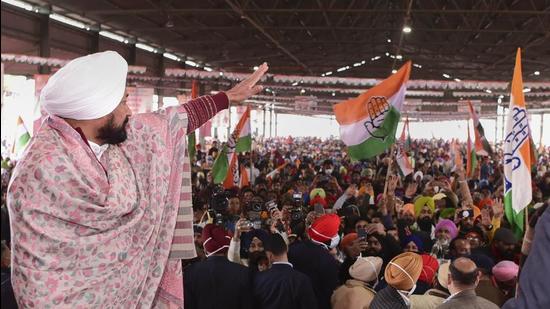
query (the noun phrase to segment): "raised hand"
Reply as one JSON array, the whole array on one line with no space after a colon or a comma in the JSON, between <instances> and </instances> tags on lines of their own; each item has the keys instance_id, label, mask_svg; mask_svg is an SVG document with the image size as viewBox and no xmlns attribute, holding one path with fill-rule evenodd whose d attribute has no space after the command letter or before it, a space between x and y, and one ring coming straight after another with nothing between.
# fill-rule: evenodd
<instances>
[{"instance_id":1,"label":"raised hand","mask_svg":"<svg viewBox=\"0 0 550 309\"><path fill-rule=\"evenodd\" d=\"M481 210L481 222L483 226L490 226L492 221L491 214L490 216L490 211L488 208L484 208L486 209Z\"/></svg>"},{"instance_id":2,"label":"raised hand","mask_svg":"<svg viewBox=\"0 0 550 309\"><path fill-rule=\"evenodd\" d=\"M503 203L502 199L498 198L494 200L496 201L495 202L493 206L493 213L495 218L500 219L502 218L504 214L504 210Z\"/></svg>"},{"instance_id":3,"label":"raised hand","mask_svg":"<svg viewBox=\"0 0 550 309\"><path fill-rule=\"evenodd\" d=\"M411 182L413 183L409 183L406 189L405 196L409 197L410 198L415 196L418 186L419 185L415 182Z\"/></svg>"},{"instance_id":4,"label":"raised hand","mask_svg":"<svg viewBox=\"0 0 550 309\"><path fill-rule=\"evenodd\" d=\"M268 65L264 62L258 69L247 78L226 92L230 103L239 103L257 94L262 91L263 87L259 85L256 85L268 70Z\"/></svg>"}]
</instances>

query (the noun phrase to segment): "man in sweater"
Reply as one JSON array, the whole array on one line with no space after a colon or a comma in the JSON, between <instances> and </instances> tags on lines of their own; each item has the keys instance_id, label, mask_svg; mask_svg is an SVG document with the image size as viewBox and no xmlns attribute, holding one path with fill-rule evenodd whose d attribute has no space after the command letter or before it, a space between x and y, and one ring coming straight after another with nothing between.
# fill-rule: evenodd
<instances>
[{"instance_id":1,"label":"man in sweater","mask_svg":"<svg viewBox=\"0 0 550 309\"><path fill-rule=\"evenodd\" d=\"M253 288L253 292L256 302L258 308L266 309L289 308L287 309L300 308L316 308L317 302L310 279L305 275L293 269L293 265L288 262L287 252L288 248L283 238L278 234L271 234L265 244L265 250L272 266L269 270L257 273L254 279Z\"/></svg>"},{"instance_id":2,"label":"man in sweater","mask_svg":"<svg viewBox=\"0 0 550 309\"><path fill-rule=\"evenodd\" d=\"M468 258L462 257L453 261L449 267L448 288L451 294L441 305L436 308L441 309L464 308L479 309L498 309L499 307L493 303L483 298L476 295L475 289L479 282L480 275L476 265L473 261Z\"/></svg>"}]
</instances>

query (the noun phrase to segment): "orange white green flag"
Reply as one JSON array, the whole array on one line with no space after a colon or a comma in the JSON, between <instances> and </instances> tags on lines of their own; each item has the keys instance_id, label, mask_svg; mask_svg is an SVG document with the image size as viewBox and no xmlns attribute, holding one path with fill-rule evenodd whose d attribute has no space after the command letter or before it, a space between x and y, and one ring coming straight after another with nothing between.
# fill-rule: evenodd
<instances>
[{"instance_id":1,"label":"orange white green flag","mask_svg":"<svg viewBox=\"0 0 550 309\"><path fill-rule=\"evenodd\" d=\"M216 159L213 165L212 170L213 179L215 184L223 184L224 188L229 189L236 186L238 187L242 185L238 159L238 150L235 148L239 147L239 142L241 138L246 137L246 135L241 135L247 133L246 125L250 126L250 107L248 107L238 123L230 137L228 139L227 143L223 146L222 150ZM248 127L248 136L250 136L250 130Z\"/></svg>"},{"instance_id":2,"label":"orange white green flag","mask_svg":"<svg viewBox=\"0 0 550 309\"><path fill-rule=\"evenodd\" d=\"M348 153L352 159L357 160L370 158L382 153L394 143L397 126L404 101L406 90L406 84L409 79L411 68L411 62L409 61L395 73L374 87L368 90L357 97L334 105L334 112L337 120L340 125L340 135L342 140L348 147Z\"/></svg>"},{"instance_id":3,"label":"orange white green flag","mask_svg":"<svg viewBox=\"0 0 550 309\"><path fill-rule=\"evenodd\" d=\"M17 128L16 137L13 149L13 151L11 151L17 155L21 155L21 154L26 147L29 142L31 138L29 131L25 125L23 120L20 115L19 117L18 115L17 122Z\"/></svg>"},{"instance_id":4,"label":"orange white green flag","mask_svg":"<svg viewBox=\"0 0 550 309\"><path fill-rule=\"evenodd\" d=\"M532 201L531 178L531 155L530 132L528 121L528 116L525 104L523 89L521 62L521 50L518 47L511 89L511 95L506 124L506 131L503 147L504 183L504 191L505 213L509 221L514 229L523 231L523 221L522 210Z\"/></svg>"}]
</instances>

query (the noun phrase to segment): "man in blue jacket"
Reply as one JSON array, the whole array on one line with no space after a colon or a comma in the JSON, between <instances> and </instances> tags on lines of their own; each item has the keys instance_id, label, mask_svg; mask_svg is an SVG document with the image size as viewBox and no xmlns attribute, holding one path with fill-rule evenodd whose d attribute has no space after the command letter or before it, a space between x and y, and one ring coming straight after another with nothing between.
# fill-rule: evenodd
<instances>
[{"instance_id":1,"label":"man in blue jacket","mask_svg":"<svg viewBox=\"0 0 550 309\"><path fill-rule=\"evenodd\" d=\"M256 274L253 286L253 293L259 308L266 309L276 309L280 308L297 309L301 308L306 309L317 308L317 302L310 279L305 275L293 269L293 265L288 262L287 252L288 248L282 237L278 234L272 234L264 246L268 258L272 265L271 269Z\"/></svg>"}]
</instances>

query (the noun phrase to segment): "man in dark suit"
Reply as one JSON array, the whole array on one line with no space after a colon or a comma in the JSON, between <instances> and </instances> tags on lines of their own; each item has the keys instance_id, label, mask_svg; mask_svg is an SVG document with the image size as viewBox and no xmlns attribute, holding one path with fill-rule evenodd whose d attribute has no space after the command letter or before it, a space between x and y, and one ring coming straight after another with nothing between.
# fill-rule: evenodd
<instances>
[{"instance_id":1,"label":"man in dark suit","mask_svg":"<svg viewBox=\"0 0 550 309\"><path fill-rule=\"evenodd\" d=\"M287 252L288 248L282 237L278 234L272 234L267 242L264 246L269 260L272 265L271 269L256 274L253 285L253 293L257 303L258 308L268 309L289 308L287 309L299 308L310 309L317 308L317 303L310 279L303 274L293 269L293 265L288 262Z\"/></svg>"},{"instance_id":2,"label":"man in dark suit","mask_svg":"<svg viewBox=\"0 0 550 309\"><path fill-rule=\"evenodd\" d=\"M187 267L184 271L184 304L186 309L215 309L220 308L229 309L252 308L253 299L251 292L250 274L248 268L239 264L230 262L227 258L227 251L229 246L230 238L226 233L222 227L211 224L207 224L203 230L204 248L207 258L205 261L195 263Z\"/></svg>"},{"instance_id":3,"label":"man in dark suit","mask_svg":"<svg viewBox=\"0 0 550 309\"><path fill-rule=\"evenodd\" d=\"M328 252L339 244L338 230L340 223L340 218L335 214L327 214L320 217L309 227L307 232L310 239L298 243L294 243L290 246L288 256L295 269L305 274L311 281L316 298L320 309L331 309L331 297L334 291L338 287L339 281L339 262Z\"/></svg>"},{"instance_id":4,"label":"man in dark suit","mask_svg":"<svg viewBox=\"0 0 550 309\"><path fill-rule=\"evenodd\" d=\"M480 274L475 263L471 260L469 258L461 257L452 262L449 268L448 289L451 294L442 304L436 308L440 309L466 308L471 309L498 309L499 307L495 304L481 297L477 296L475 291L480 279Z\"/></svg>"}]
</instances>

